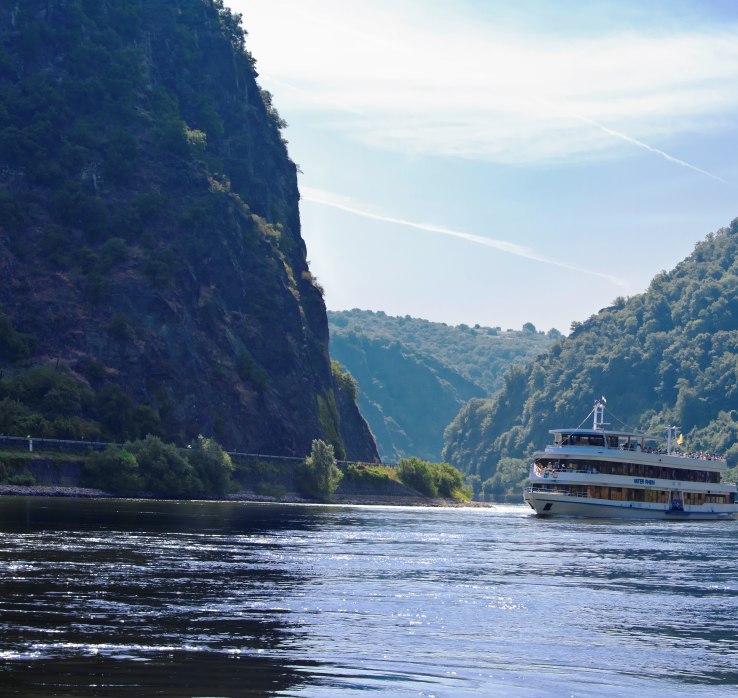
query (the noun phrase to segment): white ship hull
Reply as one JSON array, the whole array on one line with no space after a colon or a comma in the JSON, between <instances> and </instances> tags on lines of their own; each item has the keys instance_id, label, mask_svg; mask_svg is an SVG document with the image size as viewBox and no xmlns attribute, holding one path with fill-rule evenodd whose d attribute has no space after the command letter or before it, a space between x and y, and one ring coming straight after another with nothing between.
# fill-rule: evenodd
<instances>
[{"instance_id":1,"label":"white ship hull","mask_svg":"<svg viewBox=\"0 0 738 698\"><path fill-rule=\"evenodd\" d=\"M564 517L611 518L637 520L667 520L674 521L697 520L728 520L738 518L735 505L713 505L685 506L683 511L675 511L661 504L652 504L641 502L598 500L580 497L531 492L526 491L523 498L535 511L537 515L544 517Z\"/></svg>"},{"instance_id":2,"label":"white ship hull","mask_svg":"<svg viewBox=\"0 0 738 698\"><path fill-rule=\"evenodd\" d=\"M595 402L592 428L553 429L554 443L535 453L529 476L529 485L524 492L524 500L542 517L570 516L575 517L666 520L676 521L738 519L738 492L735 484L721 481L727 466L725 459L704 452L684 453L672 446L675 427L668 428L665 449L656 437L631 431L618 431L605 428L604 415L605 399ZM681 437L675 442L681 446Z\"/></svg>"}]
</instances>

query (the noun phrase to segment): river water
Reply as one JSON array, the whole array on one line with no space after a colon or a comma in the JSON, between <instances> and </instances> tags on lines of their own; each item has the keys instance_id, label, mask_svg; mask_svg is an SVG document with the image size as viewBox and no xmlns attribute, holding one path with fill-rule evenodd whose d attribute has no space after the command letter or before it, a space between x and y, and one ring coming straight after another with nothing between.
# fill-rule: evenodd
<instances>
[{"instance_id":1,"label":"river water","mask_svg":"<svg viewBox=\"0 0 738 698\"><path fill-rule=\"evenodd\" d=\"M2 497L0 501L0 694L30 696L431 696L450 698L469 696L738 696L738 522L620 522L536 519L524 506L508 505L490 509L382 508Z\"/></svg>"}]
</instances>

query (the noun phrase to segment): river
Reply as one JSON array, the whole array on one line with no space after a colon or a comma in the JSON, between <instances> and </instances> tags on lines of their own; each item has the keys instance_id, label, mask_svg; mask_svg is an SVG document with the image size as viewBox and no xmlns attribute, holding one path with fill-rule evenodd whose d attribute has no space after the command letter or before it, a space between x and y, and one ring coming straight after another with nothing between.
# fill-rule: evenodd
<instances>
[{"instance_id":1,"label":"river","mask_svg":"<svg viewBox=\"0 0 738 698\"><path fill-rule=\"evenodd\" d=\"M404 696L448 698L471 696L539 697L548 696L738 696L738 522L622 522L536 519L525 506L505 505L490 509L388 508L1 497L0 502L0 687L2 695L41 696Z\"/></svg>"}]
</instances>

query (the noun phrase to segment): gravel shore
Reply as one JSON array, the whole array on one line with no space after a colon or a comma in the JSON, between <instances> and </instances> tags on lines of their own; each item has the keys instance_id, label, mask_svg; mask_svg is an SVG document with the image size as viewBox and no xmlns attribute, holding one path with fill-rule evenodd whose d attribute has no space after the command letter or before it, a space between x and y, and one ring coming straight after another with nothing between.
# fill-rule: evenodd
<instances>
[{"instance_id":1,"label":"gravel shore","mask_svg":"<svg viewBox=\"0 0 738 698\"><path fill-rule=\"evenodd\" d=\"M91 488L71 487L57 486L53 485L47 486L0 485L0 495L23 496L69 497L98 498L110 498L113 496L101 490Z\"/></svg>"},{"instance_id":2,"label":"gravel shore","mask_svg":"<svg viewBox=\"0 0 738 698\"><path fill-rule=\"evenodd\" d=\"M351 496L336 496L327 504L355 505L394 506L449 507L493 508L494 504L481 502L463 502L447 499L431 499L420 497L368 495L353 495ZM115 496L98 489L77 487L0 485L0 496L76 497L81 498L115 498ZM324 503L303 498L291 492L280 500L246 491L226 496L223 501L305 504ZM135 499L145 499L151 497L139 496Z\"/></svg>"}]
</instances>

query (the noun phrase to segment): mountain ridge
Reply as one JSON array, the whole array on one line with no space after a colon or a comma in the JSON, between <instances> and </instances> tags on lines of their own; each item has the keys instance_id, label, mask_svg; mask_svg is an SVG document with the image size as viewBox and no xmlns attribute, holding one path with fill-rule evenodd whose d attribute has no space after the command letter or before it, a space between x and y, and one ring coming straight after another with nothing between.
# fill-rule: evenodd
<instances>
[{"instance_id":1,"label":"mountain ridge","mask_svg":"<svg viewBox=\"0 0 738 698\"><path fill-rule=\"evenodd\" d=\"M240 450L295 455L307 455L313 437L331 440L337 453L367 461L377 460L376 446L364 421L339 398L328 355L328 325L321 291L309 271L300 227L296 168L288 155L270 94L260 89L240 19L217 0L152 0L148 3L22 0L0 10L0 279L0 357L4 374L0 397L17 404L5 403L5 428L63 437L140 438L149 430L182 444L202 432ZM352 443L344 443L341 433L354 435Z\"/></svg>"},{"instance_id":2,"label":"mountain ridge","mask_svg":"<svg viewBox=\"0 0 738 698\"><path fill-rule=\"evenodd\" d=\"M490 395L505 368L514 362L523 361L550 345L557 333L541 334L529 323L520 331L462 325L454 327L417 318L389 316L385 313L355 309L350 311L329 311L331 356L347 368L358 384L358 398L361 410L369 423L385 461L395 461L410 455L437 462L441 460L444 430L468 399Z\"/></svg>"},{"instance_id":3,"label":"mountain ridge","mask_svg":"<svg viewBox=\"0 0 738 698\"><path fill-rule=\"evenodd\" d=\"M612 411L632 428L654 433L671 424L681 425L687 449L724 453L732 467L738 462L738 411L734 408L738 376L738 218L696 244L694 252L671 271L656 275L645 293L620 299L583 322L573 322L571 336L556 342L548 352L526 366L514 367L505 375L503 389L491 399L470 401L447 429L444 457L464 471L488 479L502 458L520 458L545 445L548 428L578 424L596 399L604 394Z\"/></svg>"}]
</instances>

